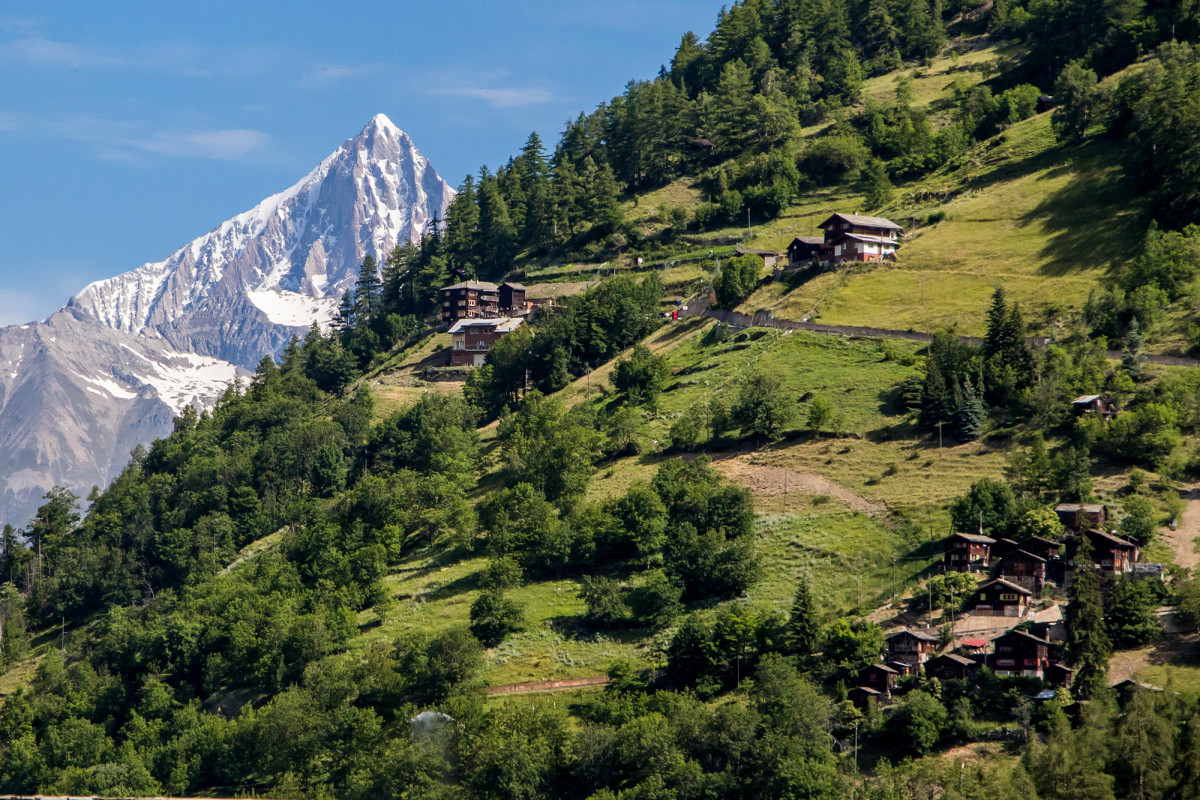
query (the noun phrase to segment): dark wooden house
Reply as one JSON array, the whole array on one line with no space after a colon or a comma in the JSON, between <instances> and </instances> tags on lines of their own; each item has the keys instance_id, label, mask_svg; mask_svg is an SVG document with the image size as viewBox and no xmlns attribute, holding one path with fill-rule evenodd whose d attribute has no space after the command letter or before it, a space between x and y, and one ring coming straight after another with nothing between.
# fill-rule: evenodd
<instances>
[{"instance_id":1,"label":"dark wooden house","mask_svg":"<svg viewBox=\"0 0 1200 800\"><path fill-rule=\"evenodd\" d=\"M476 281L466 281L439 289L441 305L441 319L448 323L461 319L495 317L499 312L499 289L495 283Z\"/></svg>"},{"instance_id":2,"label":"dark wooden house","mask_svg":"<svg viewBox=\"0 0 1200 800\"><path fill-rule=\"evenodd\" d=\"M1032 591L1003 579L999 578L980 585L974 596L974 610L977 615L986 616L1023 617L1027 613Z\"/></svg>"},{"instance_id":3,"label":"dark wooden house","mask_svg":"<svg viewBox=\"0 0 1200 800\"><path fill-rule=\"evenodd\" d=\"M890 697L898 671L884 664L880 663L871 665L861 670L858 676L858 684L875 690L885 697Z\"/></svg>"},{"instance_id":4,"label":"dark wooden house","mask_svg":"<svg viewBox=\"0 0 1200 800\"><path fill-rule=\"evenodd\" d=\"M927 677L935 677L941 680L962 680L967 678L979 668L979 663L970 658L950 653L946 653L929 660L925 665L925 672Z\"/></svg>"},{"instance_id":5,"label":"dark wooden house","mask_svg":"<svg viewBox=\"0 0 1200 800\"><path fill-rule=\"evenodd\" d=\"M923 631L912 631L905 629L889 634L886 638L887 655L888 661L915 666L925 663L937 651L939 643L937 637Z\"/></svg>"},{"instance_id":6,"label":"dark wooden house","mask_svg":"<svg viewBox=\"0 0 1200 800\"><path fill-rule=\"evenodd\" d=\"M1090 528L1103 529L1107 527L1108 519L1108 513L1106 507L1100 504L1062 503L1055 507L1055 512L1065 528L1074 531L1078 531Z\"/></svg>"},{"instance_id":7,"label":"dark wooden house","mask_svg":"<svg viewBox=\"0 0 1200 800\"><path fill-rule=\"evenodd\" d=\"M787 248L788 263L790 267L797 267L809 265L819 260L821 248L824 243L824 238L819 236L813 237L799 236L794 238Z\"/></svg>"},{"instance_id":8,"label":"dark wooden house","mask_svg":"<svg viewBox=\"0 0 1200 800\"><path fill-rule=\"evenodd\" d=\"M870 705L878 703L881 696L880 692L869 687L861 686L857 686L850 689L847 694L848 698L855 706L861 710L866 711Z\"/></svg>"},{"instance_id":9,"label":"dark wooden house","mask_svg":"<svg viewBox=\"0 0 1200 800\"><path fill-rule=\"evenodd\" d=\"M871 262L893 259L899 244L899 238L902 227L887 219L854 214L834 213L819 226L824 232L824 240L821 246L819 260L823 265L830 266L854 262Z\"/></svg>"},{"instance_id":10,"label":"dark wooden house","mask_svg":"<svg viewBox=\"0 0 1200 800\"><path fill-rule=\"evenodd\" d=\"M945 570L962 572L986 570L990 564L991 550L996 541L992 538L978 534L954 533L944 541L944 552L943 563Z\"/></svg>"},{"instance_id":11,"label":"dark wooden house","mask_svg":"<svg viewBox=\"0 0 1200 800\"><path fill-rule=\"evenodd\" d=\"M1023 587L1035 593L1040 592L1045 584L1046 578L1046 560L1023 549L1017 549L1011 551L1000 559L998 576L1009 582Z\"/></svg>"},{"instance_id":12,"label":"dark wooden house","mask_svg":"<svg viewBox=\"0 0 1200 800\"><path fill-rule=\"evenodd\" d=\"M1087 395L1079 397L1072 401L1072 412L1077 417L1093 415L1106 420L1114 418L1119 413L1119 408L1107 395Z\"/></svg>"},{"instance_id":13,"label":"dark wooden house","mask_svg":"<svg viewBox=\"0 0 1200 800\"><path fill-rule=\"evenodd\" d=\"M1136 545L1113 534L1094 529L1087 529L1074 537L1068 542L1067 551L1068 560L1071 566L1076 566L1075 560L1080 537L1086 537L1091 547L1091 560L1101 571L1119 574L1131 573L1138 558L1138 549Z\"/></svg>"},{"instance_id":14,"label":"dark wooden house","mask_svg":"<svg viewBox=\"0 0 1200 800\"><path fill-rule=\"evenodd\" d=\"M1049 663L1049 642L1023 631L1013 630L993 640L994 652L992 659L992 668L996 674L1003 677L1012 676L1019 676L1043 678Z\"/></svg>"},{"instance_id":15,"label":"dark wooden house","mask_svg":"<svg viewBox=\"0 0 1200 800\"><path fill-rule=\"evenodd\" d=\"M498 302L500 311L508 316L517 316L525 313L528 309L526 298L526 287L518 283L504 282L498 288Z\"/></svg>"}]
</instances>

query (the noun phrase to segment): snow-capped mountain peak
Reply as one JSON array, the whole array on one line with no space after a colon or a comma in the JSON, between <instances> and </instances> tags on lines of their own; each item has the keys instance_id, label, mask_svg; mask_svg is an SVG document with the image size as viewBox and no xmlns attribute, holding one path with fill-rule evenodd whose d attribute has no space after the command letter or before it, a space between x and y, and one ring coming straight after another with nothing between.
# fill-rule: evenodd
<instances>
[{"instance_id":1,"label":"snow-capped mountain peak","mask_svg":"<svg viewBox=\"0 0 1200 800\"><path fill-rule=\"evenodd\" d=\"M281 304L290 309L306 306L320 310L317 321L328 320L342 291L352 285L362 258L369 253L381 261L397 242L418 238L435 218L443 216L454 194L407 135L384 114L376 114L356 136L346 141L296 184L224 222L159 262L147 263L130 272L89 285L70 302L70 309L110 327L137 334L162 335L180 348L213 354L234 355L216 342L179 338L189 317L211 317L211 305L226 309L232 300L247 300L264 315L264 323L288 325L295 315L277 313ZM282 300L261 305L253 301L276 295Z\"/></svg>"}]
</instances>

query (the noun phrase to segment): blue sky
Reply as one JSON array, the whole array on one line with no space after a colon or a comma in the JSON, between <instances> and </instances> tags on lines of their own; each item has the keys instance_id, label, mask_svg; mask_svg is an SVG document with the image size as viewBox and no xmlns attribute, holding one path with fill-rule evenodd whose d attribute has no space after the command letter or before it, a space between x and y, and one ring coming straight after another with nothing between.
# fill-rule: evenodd
<instances>
[{"instance_id":1,"label":"blue sky","mask_svg":"<svg viewBox=\"0 0 1200 800\"><path fill-rule=\"evenodd\" d=\"M0 325L45 317L88 283L164 257L187 241L296 181L380 111L405 130L452 185L483 164L503 163L535 129L548 144L555 141L566 120L621 91L627 79L653 77L688 29L706 37L721 5L714 0L663 0L370 2L342 3L295 0L289 3L35 2L4 0L0 19Z\"/></svg>"}]
</instances>

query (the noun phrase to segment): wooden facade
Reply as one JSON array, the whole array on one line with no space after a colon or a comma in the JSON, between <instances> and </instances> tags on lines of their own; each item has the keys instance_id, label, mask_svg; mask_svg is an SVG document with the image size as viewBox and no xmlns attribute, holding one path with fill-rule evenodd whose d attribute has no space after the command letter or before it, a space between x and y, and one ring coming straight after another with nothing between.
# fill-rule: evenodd
<instances>
[{"instance_id":1,"label":"wooden facade","mask_svg":"<svg viewBox=\"0 0 1200 800\"><path fill-rule=\"evenodd\" d=\"M1068 543L1068 559L1072 567L1076 566L1075 559L1080 535L1087 538L1091 547L1091 560L1100 571L1120 574L1133 572L1135 562L1138 560L1138 549L1136 545L1115 535L1094 529L1088 529L1079 534Z\"/></svg>"},{"instance_id":2,"label":"wooden facade","mask_svg":"<svg viewBox=\"0 0 1200 800\"><path fill-rule=\"evenodd\" d=\"M880 663L871 665L863 669L858 676L858 685L873 689L885 697L890 697L898 671L884 664Z\"/></svg>"},{"instance_id":3,"label":"wooden facade","mask_svg":"<svg viewBox=\"0 0 1200 800\"><path fill-rule=\"evenodd\" d=\"M1024 617L1027 612L1032 592L1019 585L998 578L979 586L974 596L974 609L976 614L984 616Z\"/></svg>"},{"instance_id":4,"label":"wooden facade","mask_svg":"<svg viewBox=\"0 0 1200 800\"><path fill-rule=\"evenodd\" d=\"M1098 504L1062 503L1055 507L1055 512L1063 526L1069 530L1078 531L1090 528L1105 529L1109 518L1106 506Z\"/></svg>"},{"instance_id":5,"label":"wooden facade","mask_svg":"<svg viewBox=\"0 0 1200 800\"><path fill-rule=\"evenodd\" d=\"M929 660L925 665L926 677L935 677L941 680L965 680L979 668L979 663L972 659L954 654L946 653Z\"/></svg>"},{"instance_id":6,"label":"wooden facade","mask_svg":"<svg viewBox=\"0 0 1200 800\"><path fill-rule=\"evenodd\" d=\"M526 297L527 290L525 286L517 283L506 282L499 285L498 290L498 301L499 311L511 317L524 314L529 308Z\"/></svg>"},{"instance_id":7,"label":"wooden facade","mask_svg":"<svg viewBox=\"0 0 1200 800\"><path fill-rule=\"evenodd\" d=\"M880 261L893 258L899 245L900 226L887 219L854 214L835 213L818 226L824 231L824 239L819 252L819 260L822 265L831 266L847 263Z\"/></svg>"},{"instance_id":8,"label":"wooden facade","mask_svg":"<svg viewBox=\"0 0 1200 800\"><path fill-rule=\"evenodd\" d=\"M887 636L886 643L889 662L896 662L916 666L925 663L938 649L938 639L929 633L918 631L900 630Z\"/></svg>"},{"instance_id":9,"label":"wooden facade","mask_svg":"<svg viewBox=\"0 0 1200 800\"><path fill-rule=\"evenodd\" d=\"M1096 416L1106 420L1114 418L1119 412L1119 406L1106 395L1086 395L1079 397L1072 401L1072 410L1075 417L1090 416Z\"/></svg>"},{"instance_id":10,"label":"wooden facade","mask_svg":"<svg viewBox=\"0 0 1200 800\"><path fill-rule=\"evenodd\" d=\"M799 236L794 238L787 248L787 254L789 267L798 267L810 265L819 260L821 248L824 243L824 237L811 237Z\"/></svg>"},{"instance_id":11,"label":"wooden facade","mask_svg":"<svg viewBox=\"0 0 1200 800\"><path fill-rule=\"evenodd\" d=\"M1046 560L1023 549L1016 549L1006 554L1000 561L998 575L1005 580L1036 593L1041 591L1046 581Z\"/></svg>"},{"instance_id":12,"label":"wooden facade","mask_svg":"<svg viewBox=\"0 0 1200 800\"><path fill-rule=\"evenodd\" d=\"M462 319L485 318L494 317L499 314L499 288L495 283L476 281L466 281L439 289L439 296L441 303L441 317L443 321L449 323Z\"/></svg>"},{"instance_id":13,"label":"wooden facade","mask_svg":"<svg viewBox=\"0 0 1200 800\"><path fill-rule=\"evenodd\" d=\"M994 653L992 657L992 668L998 676L1019 676L1043 678L1049 663L1049 642L1022 631L1013 630L993 640Z\"/></svg>"},{"instance_id":14,"label":"wooden facade","mask_svg":"<svg viewBox=\"0 0 1200 800\"><path fill-rule=\"evenodd\" d=\"M986 570L990 564L991 550L996 541L992 538L977 534L954 533L944 541L943 565L946 570L962 572Z\"/></svg>"}]
</instances>

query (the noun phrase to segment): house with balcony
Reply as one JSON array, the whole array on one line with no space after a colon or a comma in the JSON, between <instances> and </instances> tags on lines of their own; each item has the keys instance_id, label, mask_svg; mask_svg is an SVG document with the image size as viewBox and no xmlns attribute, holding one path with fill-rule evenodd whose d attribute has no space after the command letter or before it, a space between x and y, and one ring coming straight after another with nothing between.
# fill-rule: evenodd
<instances>
[{"instance_id":1,"label":"house with balcony","mask_svg":"<svg viewBox=\"0 0 1200 800\"><path fill-rule=\"evenodd\" d=\"M998 676L1005 677L1018 676L1044 678L1046 669L1050 666L1049 654L1050 642L1020 630L1013 630L993 640L994 652L991 660L993 670Z\"/></svg>"},{"instance_id":2,"label":"house with balcony","mask_svg":"<svg viewBox=\"0 0 1200 800\"><path fill-rule=\"evenodd\" d=\"M500 309L500 295L499 288L495 283L468 280L439 289L442 321L448 323L463 319L498 317Z\"/></svg>"},{"instance_id":3,"label":"house with balcony","mask_svg":"<svg viewBox=\"0 0 1200 800\"><path fill-rule=\"evenodd\" d=\"M924 663L937 651L939 642L937 637L927 632L903 629L892 633L886 637L887 659L890 665L894 667L898 664L917 667Z\"/></svg>"},{"instance_id":4,"label":"house with balcony","mask_svg":"<svg viewBox=\"0 0 1200 800\"><path fill-rule=\"evenodd\" d=\"M847 263L894 260L896 251L900 245L901 227L888 219L854 214L835 213L818 226L824 231L824 239L819 250L818 260L824 266L836 266Z\"/></svg>"},{"instance_id":5,"label":"house with balcony","mask_svg":"<svg viewBox=\"0 0 1200 800\"><path fill-rule=\"evenodd\" d=\"M498 340L524 323L522 318L497 317L488 319L460 319L451 326L450 331L452 342L449 357L449 366L460 366L475 367L482 366L488 352Z\"/></svg>"},{"instance_id":6,"label":"house with balcony","mask_svg":"<svg viewBox=\"0 0 1200 800\"><path fill-rule=\"evenodd\" d=\"M990 564L992 548L997 542L990 537L979 534L955 533L944 540L943 566L945 570L963 572L986 570Z\"/></svg>"}]
</instances>

